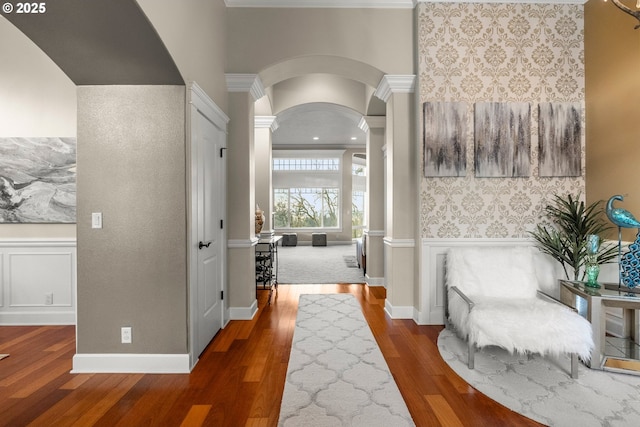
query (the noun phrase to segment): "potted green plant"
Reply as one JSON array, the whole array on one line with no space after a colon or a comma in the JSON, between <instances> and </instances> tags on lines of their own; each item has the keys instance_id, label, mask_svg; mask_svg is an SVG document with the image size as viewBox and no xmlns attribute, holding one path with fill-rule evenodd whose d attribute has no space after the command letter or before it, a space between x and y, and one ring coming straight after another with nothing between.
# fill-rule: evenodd
<instances>
[{"instance_id":1,"label":"potted green plant","mask_svg":"<svg viewBox=\"0 0 640 427\"><path fill-rule=\"evenodd\" d=\"M571 280L569 272L573 271L573 280L584 280L586 272L584 268L589 256L587 248L589 235L599 235L601 242L604 233L613 228L604 218L603 201L598 201L586 206L579 196L568 195L564 198L557 195L553 198L553 203L546 206L545 211L546 216L551 222L551 226L539 225L529 234L535 239L537 247L544 253L548 254L561 264L567 279ZM611 263L618 255L617 246L613 244L603 244L598 248L597 257L597 264Z\"/></svg>"}]
</instances>

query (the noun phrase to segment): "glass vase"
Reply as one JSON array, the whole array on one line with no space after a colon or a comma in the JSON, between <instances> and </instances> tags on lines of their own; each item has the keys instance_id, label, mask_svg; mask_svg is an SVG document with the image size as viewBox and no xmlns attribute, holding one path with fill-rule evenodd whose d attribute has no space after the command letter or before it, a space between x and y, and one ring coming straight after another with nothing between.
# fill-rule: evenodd
<instances>
[{"instance_id":1,"label":"glass vase","mask_svg":"<svg viewBox=\"0 0 640 427\"><path fill-rule=\"evenodd\" d=\"M599 250L600 240L598 235L589 235L587 238L586 247L587 253L585 265L585 271L587 279L584 285L593 288L601 288L597 281L598 276L600 271L600 267L597 260L597 254Z\"/></svg>"},{"instance_id":2,"label":"glass vase","mask_svg":"<svg viewBox=\"0 0 640 427\"><path fill-rule=\"evenodd\" d=\"M601 288L597 281L598 276L600 271L600 265L596 262L591 263L586 263L586 273L587 281L585 282L585 286L596 288Z\"/></svg>"}]
</instances>

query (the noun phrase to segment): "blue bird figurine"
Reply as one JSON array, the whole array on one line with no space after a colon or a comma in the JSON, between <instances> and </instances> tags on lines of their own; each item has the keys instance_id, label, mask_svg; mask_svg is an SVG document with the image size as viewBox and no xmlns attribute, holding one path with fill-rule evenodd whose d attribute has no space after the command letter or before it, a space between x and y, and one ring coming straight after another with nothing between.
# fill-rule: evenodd
<instances>
[{"instance_id":1,"label":"blue bird figurine","mask_svg":"<svg viewBox=\"0 0 640 427\"><path fill-rule=\"evenodd\" d=\"M628 211L624 209L620 208L614 208L612 203L616 200L622 201L624 199L622 195L613 195L608 201L606 207L606 214L611 222L619 227L626 228L640 228L640 222Z\"/></svg>"}]
</instances>

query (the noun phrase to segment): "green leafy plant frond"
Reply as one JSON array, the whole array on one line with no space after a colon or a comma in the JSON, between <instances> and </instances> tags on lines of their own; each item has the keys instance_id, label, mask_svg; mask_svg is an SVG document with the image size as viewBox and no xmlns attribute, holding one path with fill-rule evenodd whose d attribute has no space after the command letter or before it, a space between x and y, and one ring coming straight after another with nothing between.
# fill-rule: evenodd
<instances>
[{"instance_id":1,"label":"green leafy plant frond","mask_svg":"<svg viewBox=\"0 0 640 427\"><path fill-rule=\"evenodd\" d=\"M529 233L534 239L539 249L561 263L567 279L570 279L569 268L573 270L574 280L584 280L584 267L587 257L587 236L591 234L602 236L612 227L604 218L603 201L598 201L589 205L580 200L580 196L568 195L564 198L557 195L553 199L553 203L546 206L545 211L546 216L550 221L551 225L538 225L535 230ZM597 255L598 263L611 263L617 256L617 245L603 242Z\"/></svg>"}]
</instances>

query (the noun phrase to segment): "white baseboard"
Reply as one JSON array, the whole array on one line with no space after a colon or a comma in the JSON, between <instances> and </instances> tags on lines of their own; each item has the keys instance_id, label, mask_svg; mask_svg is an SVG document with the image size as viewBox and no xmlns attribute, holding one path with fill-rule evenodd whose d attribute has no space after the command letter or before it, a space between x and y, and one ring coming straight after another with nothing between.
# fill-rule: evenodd
<instances>
[{"instance_id":1,"label":"white baseboard","mask_svg":"<svg viewBox=\"0 0 640 427\"><path fill-rule=\"evenodd\" d=\"M10 325L17 326L63 325L76 325L76 315L74 311L54 312L45 312L48 306L44 306L43 312L4 312L0 311L0 326L6 326Z\"/></svg>"},{"instance_id":2,"label":"white baseboard","mask_svg":"<svg viewBox=\"0 0 640 427\"><path fill-rule=\"evenodd\" d=\"M416 308L414 308L413 312L413 316L412 318L417 325L425 325L424 320L423 320L421 311Z\"/></svg>"},{"instance_id":3,"label":"white baseboard","mask_svg":"<svg viewBox=\"0 0 640 427\"><path fill-rule=\"evenodd\" d=\"M258 311L257 300L252 303L251 307L229 307L229 316L230 320L252 320L257 312Z\"/></svg>"},{"instance_id":4,"label":"white baseboard","mask_svg":"<svg viewBox=\"0 0 640 427\"><path fill-rule=\"evenodd\" d=\"M76 354L73 358L73 365L71 373L75 374L86 373L133 373L156 374L186 374L190 373L189 354Z\"/></svg>"},{"instance_id":5,"label":"white baseboard","mask_svg":"<svg viewBox=\"0 0 640 427\"><path fill-rule=\"evenodd\" d=\"M393 319L413 319L414 307L410 306L399 306L395 307L390 303L388 299L385 302L385 312Z\"/></svg>"},{"instance_id":6,"label":"white baseboard","mask_svg":"<svg viewBox=\"0 0 640 427\"><path fill-rule=\"evenodd\" d=\"M384 281L384 277L371 277L367 275L365 275L365 281L369 287L382 287L385 285Z\"/></svg>"}]
</instances>

